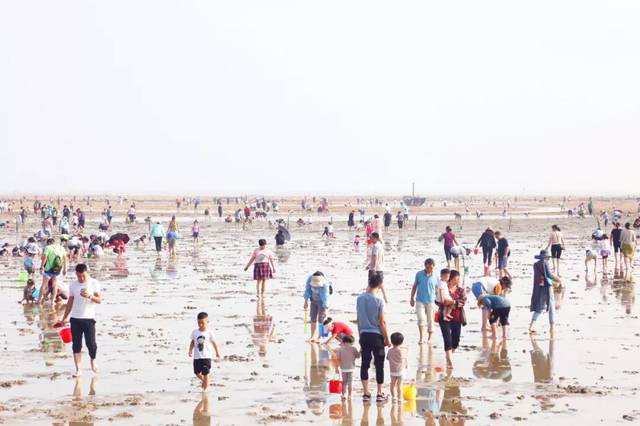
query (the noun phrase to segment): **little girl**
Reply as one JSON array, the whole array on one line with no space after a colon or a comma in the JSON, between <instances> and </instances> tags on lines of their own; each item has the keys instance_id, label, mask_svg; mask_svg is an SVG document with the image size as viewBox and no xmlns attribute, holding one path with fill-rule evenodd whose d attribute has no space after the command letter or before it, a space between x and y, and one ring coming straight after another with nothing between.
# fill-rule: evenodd
<instances>
[{"instance_id":1,"label":"little girl","mask_svg":"<svg viewBox=\"0 0 640 426\"><path fill-rule=\"evenodd\" d=\"M200 229L199 224L197 220L194 220L191 231L192 231L192 235L194 243L197 243L199 240L199 235Z\"/></svg>"},{"instance_id":2,"label":"little girl","mask_svg":"<svg viewBox=\"0 0 640 426\"><path fill-rule=\"evenodd\" d=\"M607 274L608 258L610 254L609 245L609 238L607 234L604 234L599 242L600 250L600 254L602 258L603 264L603 271L605 275Z\"/></svg>"},{"instance_id":3,"label":"little girl","mask_svg":"<svg viewBox=\"0 0 640 426\"><path fill-rule=\"evenodd\" d=\"M353 347L354 340L353 336L345 335L342 340L337 352L337 361L342 374L342 380L343 384L342 389L342 400L346 400L347 395L350 400L352 393L352 380L353 372L355 369L355 359L360 358L360 354L357 349ZM338 372L338 368L336 368L336 373Z\"/></svg>"},{"instance_id":4,"label":"little girl","mask_svg":"<svg viewBox=\"0 0 640 426\"><path fill-rule=\"evenodd\" d=\"M392 402L396 402L400 399L404 372L407 368L407 350L403 345L404 337L400 332L391 333L390 339L393 346L387 353L387 357L389 361L391 381L391 390Z\"/></svg>"},{"instance_id":5,"label":"little girl","mask_svg":"<svg viewBox=\"0 0 640 426\"><path fill-rule=\"evenodd\" d=\"M359 247L360 241L360 237L359 235L355 235L354 241L354 245L357 250Z\"/></svg>"}]
</instances>

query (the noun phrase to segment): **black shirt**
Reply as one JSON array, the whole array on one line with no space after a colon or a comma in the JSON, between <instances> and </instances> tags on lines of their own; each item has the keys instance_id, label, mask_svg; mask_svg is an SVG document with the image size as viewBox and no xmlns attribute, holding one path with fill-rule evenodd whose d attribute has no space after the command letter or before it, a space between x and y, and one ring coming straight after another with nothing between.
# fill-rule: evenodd
<instances>
[{"instance_id":1,"label":"black shirt","mask_svg":"<svg viewBox=\"0 0 640 426\"><path fill-rule=\"evenodd\" d=\"M498 255L500 258L505 257L508 247L508 242L506 238L502 238L498 240L497 245L497 251Z\"/></svg>"}]
</instances>

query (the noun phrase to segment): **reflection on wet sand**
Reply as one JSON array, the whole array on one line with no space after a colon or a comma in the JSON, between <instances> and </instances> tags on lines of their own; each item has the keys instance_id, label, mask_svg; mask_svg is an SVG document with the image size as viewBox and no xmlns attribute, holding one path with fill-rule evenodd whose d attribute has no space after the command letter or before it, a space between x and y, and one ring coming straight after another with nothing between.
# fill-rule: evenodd
<instances>
[{"instance_id":1,"label":"reflection on wet sand","mask_svg":"<svg viewBox=\"0 0 640 426\"><path fill-rule=\"evenodd\" d=\"M362 426L368 426L369 424L370 411L372 404L371 402L367 402L363 404L363 412L360 424ZM384 404L376 404L376 416L375 425L385 425L384 418L384 414L383 410L384 408Z\"/></svg>"},{"instance_id":2,"label":"reflection on wet sand","mask_svg":"<svg viewBox=\"0 0 640 426\"><path fill-rule=\"evenodd\" d=\"M321 415L324 410L329 394L327 374L328 374L330 362L330 356L328 350L320 348L319 344L310 344L310 359L308 376L305 367L305 382L304 389L306 404L314 415ZM305 354L305 366L306 364L306 352Z\"/></svg>"},{"instance_id":3,"label":"reflection on wet sand","mask_svg":"<svg viewBox=\"0 0 640 426\"><path fill-rule=\"evenodd\" d=\"M512 370L508 354L507 340L488 339L488 336L483 336L482 345L482 349L478 358L474 363L473 368L473 374L478 378L482 378L492 380L501 380L505 382L511 381L512 377Z\"/></svg>"},{"instance_id":4,"label":"reflection on wet sand","mask_svg":"<svg viewBox=\"0 0 640 426\"><path fill-rule=\"evenodd\" d=\"M291 253L289 249L284 247L276 247L275 253L277 257L278 262L281 263L287 263Z\"/></svg>"},{"instance_id":5,"label":"reflection on wet sand","mask_svg":"<svg viewBox=\"0 0 640 426\"><path fill-rule=\"evenodd\" d=\"M94 418L93 410L95 409L95 405L90 403L91 400L83 401L82 392L82 381L81 377L77 377L74 382L73 394L73 400L70 406L64 409L65 413L77 420L69 421L69 426L73 425L78 426L93 426L94 424L93 418ZM97 379L94 375L90 382L88 396L92 397L96 395L96 387Z\"/></svg>"},{"instance_id":6,"label":"reflection on wet sand","mask_svg":"<svg viewBox=\"0 0 640 426\"><path fill-rule=\"evenodd\" d=\"M443 370L442 367L435 366L433 359L433 347L430 345L420 345L419 350L418 366L416 373L416 381L417 397L415 401L405 401L403 408L409 412L416 412L423 417L428 413L436 416L439 412L439 405L437 400L436 383Z\"/></svg>"},{"instance_id":7,"label":"reflection on wet sand","mask_svg":"<svg viewBox=\"0 0 640 426\"><path fill-rule=\"evenodd\" d=\"M555 339L550 339L549 342L548 352L546 355L534 337L535 336L531 336L532 349L530 353L535 383L551 383L553 380L553 369L554 347Z\"/></svg>"},{"instance_id":8,"label":"reflection on wet sand","mask_svg":"<svg viewBox=\"0 0 640 426\"><path fill-rule=\"evenodd\" d=\"M65 344L61 340L57 329L53 328L53 324L58 321L63 314L66 305L59 305L52 307L47 304L43 304L42 306L34 307L34 313L38 312L39 318L38 325L41 331L40 338L40 350L48 354L64 352L65 348Z\"/></svg>"},{"instance_id":9,"label":"reflection on wet sand","mask_svg":"<svg viewBox=\"0 0 640 426\"><path fill-rule=\"evenodd\" d=\"M203 391L201 399L195 407L193 413L193 426L211 426L211 414L209 410L209 403L208 394Z\"/></svg>"},{"instance_id":10,"label":"reflection on wet sand","mask_svg":"<svg viewBox=\"0 0 640 426\"><path fill-rule=\"evenodd\" d=\"M253 318L253 330L249 329L253 345L258 348L258 352L259 356L265 356L267 353L268 345L273 339L275 331L275 325L271 316L266 311L264 298L259 298L256 303L256 314Z\"/></svg>"}]
</instances>

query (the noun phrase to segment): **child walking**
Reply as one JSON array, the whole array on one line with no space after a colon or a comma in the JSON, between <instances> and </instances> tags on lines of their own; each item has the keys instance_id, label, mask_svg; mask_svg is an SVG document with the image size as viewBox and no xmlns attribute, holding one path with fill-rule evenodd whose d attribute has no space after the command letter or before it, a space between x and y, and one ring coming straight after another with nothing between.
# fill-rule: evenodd
<instances>
[{"instance_id":1,"label":"child walking","mask_svg":"<svg viewBox=\"0 0 640 426\"><path fill-rule=\"evenodd\" d=\"M199 237L200 229L199 222L196 220L194 220L191 231L192 231L192 236L194 244L197 244L199 241Z\"/></svg>"},{"instance_id":2,"label":"child walking","mask_svg":"<svg viewBox=\"0 0 640 426\"><path fill-rule=\"evenodd\" d=\"M399 402L401 393L403 379L403 375L408 366L407 363L407 350L403 345L404 337L399 331L391 334L390 339L393 347L387 352L387 357L389 359L391 383L390 382L392 401L394 403Z\"/></svg>"},{"instance_id":3,"label":"child walking","mask_svg":"<svg viewBox=\"0 0 640 426\"><path fill-rule=\"evenodd\" d=\"M352 393L352 378L355 367L355 360L360 357L360 353L353 345L354 341L354 337L350 335L345 335L342 339L340 346L336 354L339 368L336 368L336 374L341 370L342 380L343 383L342 388L342 401L347 398L351 399Z\"/></svg>"},{"instance_id":4,"label":"child walking","mask_svg":"<svg viewBox=\"0 0 640 426\"><path fill-rule=\"evenodd\" d=\"M197 322L198 328L193 331L191 335L191 340L189 348L189 357L193 357L193 362L194 374L201 380L203 393L208 391L209 383L209 375L211 368L211 363L213 352L215 349L216 358L220 360L220 355L217 343L214 339L214 334L208 327L208 314L205 312L200 312L197 316Z\"/></svg>"}]
</instances>

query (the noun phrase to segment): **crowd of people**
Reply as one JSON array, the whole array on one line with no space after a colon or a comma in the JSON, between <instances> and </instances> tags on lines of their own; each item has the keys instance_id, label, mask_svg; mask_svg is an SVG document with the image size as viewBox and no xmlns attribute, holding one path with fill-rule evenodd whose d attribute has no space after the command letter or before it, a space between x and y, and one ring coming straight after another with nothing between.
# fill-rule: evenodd
<instances>
[{"instance_id":1,"label":"crowd of people","mask_svg":"<svg viewBox=\"0 0 640 426\"><path fill-rule=\"evenodd\" d=\"M329 317L331 297L335 297L331 280L321 271L311 273L304 283L303 297L306 322L310 325L309 343L313 345L339 345L335 350L335 370L342 375L342 399L351 399L353 391L353 376L360 358L359 373L364 401L399 401L409 353L402 330L389 330L385 307L390 302L385 287L385 253L383 239L391 224L393 214L386 204L384 214L356 220L354 209L347 215L347 227L353 235L354 246L359 247L361 232L366 241L366 288L355 300L356 326ZM432 345L436 326L440 329L447 368L454 369L454 356L468 321L466 308L472 295L480 311L481 332L494 340L509 341L511 303L509 299L513 277L509 267L511 248L504 231L485 228L473 248L463 247L452 227L447 226L437 239L442 243L445 263L437 267L434 257L427 257L415 275L409 295L409 304L415 311L419 345ZM92 371L97 372L96 358L97 354L95 307L102 302L100 283L92 278L84 259L103 256L105 248L112 248L116 256L123 256L129 237L124 233L108 234L113 224L113 211L110 205L103 210L97 232L87 235L84 213L80 208L64 205L60 221L54 206L34 204L34 211L42 216L41 229L12 250L13 255L23 257L28 279L21 302L67 304L64 313L57 325L62 326L69 322L72 333L75 375L81 375L82 338L88 350ZM531 319L528 329L533 336L538 333L536 325L542 315L547 314L550 338L555 336L556 312L554 290L562 286L561 259L567 244L559 226L554 224L548 239L542 242L540 251L532 264ZM637 238L631 222L622 225L617 219L608 234L599 228L590 235L591 245L586 248L585 268L588 272L590 262L602 259L605 275L608 270L607 257L614 254L614 274L632 280ZM197 316L197 328L192 332L188 351L193 360L193 371L205 391L209 388L212 357L220 358L220 350L208 322L208 313L200 312ZM264 301L268 281L276 274L276 254L268 248L266 239L260 239L243 270L248 271L252 265L259 307ZM170 256L177 256L177 242L181 236L176 216L172 216L165 229L161 221L148 218L149 238L159 255L166 248ZM465 258L482 250L483 275L470 284L470 293L461 280L468 274ZM246 221L261 208L276 209L276 205L268 206L263 199L263 205L247 206L241 213ZM75 280L68 287L59 285L58 277L65 276L75 262ZM289 232L283 222L278 222L277 246L284 245ZM191 237L197 246L201 233L200 224L196 219L191 226ZM396 214L399 230L408 218L408 210L406 206ZM321 238L336 239L332 221L325 228ZM126 223L137 223L134 203L127 212ZM372 362L375 370L375 398L370 387L369 372ZM385 386L385 363L388 363L391 380L388 396ZM146 242L146 234L134 239L138 244ZM36 270L42 276L40 287L36 285ZM267 334L274 333L269 322Z\"/></svg>"}]
</instances>

